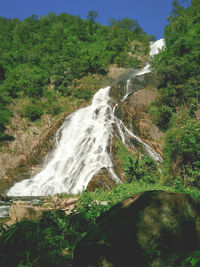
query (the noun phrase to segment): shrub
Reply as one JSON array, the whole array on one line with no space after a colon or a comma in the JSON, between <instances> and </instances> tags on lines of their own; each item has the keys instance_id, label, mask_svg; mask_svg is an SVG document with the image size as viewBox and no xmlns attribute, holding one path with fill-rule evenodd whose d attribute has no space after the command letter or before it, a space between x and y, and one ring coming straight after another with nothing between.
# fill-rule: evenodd
<instances>
[{"instance_id":1,"label":"shrub","mask_svg":"<svg viewBox=\"0 0 200 267\"><path fill-rule=\"evenodd\" d=\"M40 118L43 113L43 110L39 102L37 103L29 103L24 106L21 112L21 115L28 118L29 120L34 121Z\"/></svg>"},{"instance_id":2,"label":"shrub","mask_svg":"<svg viewBox=\"0 0 200 267\"><path fill-rule=\"evenodd\" d=\"M75 89L73 93L74 96L79 99L84 99L85 101L89 101L91 99L92 95L92 91L87 89L77 88L79 89Z\"/></svg>"}]
</instances>

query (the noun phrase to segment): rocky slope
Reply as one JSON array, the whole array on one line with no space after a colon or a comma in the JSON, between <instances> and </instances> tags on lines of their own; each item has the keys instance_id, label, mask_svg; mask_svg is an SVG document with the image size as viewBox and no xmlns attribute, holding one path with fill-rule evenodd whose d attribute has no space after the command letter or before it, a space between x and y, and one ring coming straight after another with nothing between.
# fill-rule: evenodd
<instances>
[{"instance_id":1,"label":"rocky slope","mask_svg":"<svg viewBox=\"0 0 200 267\"><path fill-rule=\"evenodd\" d=\"M44 114L38 127L33 123L29 122L20 116L14 107L14 116L12 121L7 130L8 134L14 137L14 141L9 142L5 145L0 153L0 190L3 191L8 188L15 182L34 175L41 167L47 153L54 145L54 137L57 130L61 125L67 114L64 113L55 118ZM120 99L122 99L125 93L124 89L126 85L127 79L134 71L116 67L112 65L109 69L108 76L99 79L99 87L112 83L111 95L113 99L113 106L116 102L121 103L116 107L115 115L121 119L128 128L133 130L135 134L136 134L159 153L162 154L162 144L161 139L162 135L154 124L146 111L151 102L155 100L157 96L157 91L156 87L157 83L156 78L151 74L147 74L141 77L131 78L131 90L132 92L125 101L121 102ZM95 188L102 187L109 189L115 184L111 179L110 174L102 170L98 175L97 173L88 186L88 190L93 191ZM123 173L121 169L119 160L113 156L116 171L123 181ZM113 148L110 150L115 151L113 140Z\"/></svg>"},{"instance_id":2,"label":"rocky slope","mask_svg":"<svg viewBox=\"0 0 200 267\"><path fill-rule=\"evenodd\" d=\"M127 81L120 82L112 88L111 94L115 100L119 103L115 111L115 115L122 120L124 124L143 140L145 142L151 146L156 152L162 155L163 142L162 139L163 134L153 122L151 117L148 112L148 108L152 102L156 100L158 96L158 91L157 87L158 83L156 76L152 72L138 77L135 77L130 79L129 89L131 92L124 101L120 101L123 97L125 93L124 91L127 85Z\"/></svg>"},{"instance_id":3,"label":"rocky slope","mask_svg":"<svg viewBox=\"0 0 200 267\"><path fill-rule=\"evenodd\" d=\"M42 117L40 127L38 127L32 123L23 118L19 114L15 113L11 123L6 130L8 134L14 137L14 141L9 142L2 147L2 151L0 153L0 189L3 190L13 184L13 182L20 180L29 176L35 173L37 169L34 167L38 164L41 164L43 158L46 154L49 149L53 147L53 138L56 131L61 124L64 119L62 115L57 122L52 117L47 115Z\"/></svg>"},{"instance_id":4,"label":"rocky slope","mask_svg":"<svg viewBox=\"0 0 200 267\"><path fill-rule=\"evenodd\" d=\"M61 99L63 106L68 105L68 111L64 111L55 117L46 114L42 116L40 121L37 123L32 122L24 118L20 114L20 102L12 105L13 118L7 128L6 133L14 138L12 141L4 142L0 149L0 193L4 193L6 189L10 188L14 183L23 179L28 178L38 172L41 168L47 154L54 146L54 141L56 132L62 124L66 116L73 112L77 109L86 106L90 102L83 101L79 101L79 99L72 99L71 102L67 99ZM72 89L76 90L76 87L81 89L90 88L94 93L102 86L107 86L111 83L113 78L117 75L117 72L123 72L122 67L119 71L114 65L109 71L109 75L107 76L96 75L85 77L81 80L75 81L76 85L72 85Z\"/></svg>"}]
</instances>

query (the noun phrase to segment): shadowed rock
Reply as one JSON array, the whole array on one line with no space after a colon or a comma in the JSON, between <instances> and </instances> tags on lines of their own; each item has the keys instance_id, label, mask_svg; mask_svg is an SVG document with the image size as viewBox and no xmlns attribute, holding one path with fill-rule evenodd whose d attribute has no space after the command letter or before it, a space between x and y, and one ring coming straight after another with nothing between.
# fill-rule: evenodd
<instances>
[{"instance_id":1,"label":"shadowed rock","mask_svg":"<svg viewBox=\"0 0 200 267\"><path fill-rule=\"evenodd\" d=\"M200 242L198 216L199 206L186 194L162 192L163 191L151 191L139 194L131 197L120 203L101 215L97 220L96 224L87 235L83 238L75 249L73 267L88 266L113 266L117 267L140 266L158 266L162 267L175 266L179 266L180 262L193 250L198 249Z\"/></svg>"},{"instance_id":2,"label":"shadowed rock","mask_svg":"<svg viewBox=\"0 0 200 267\"><path fill-rule=\"evenodd\" d=\"M95 174L89 183L87 187L87 191L92 192L94 192L96 188L97 189L104 188L102 189L108 190L114 187L116 184L112 177L112 176L109 171L105 168L103 168L96 174Z\"/></svg>"}]
</instances>

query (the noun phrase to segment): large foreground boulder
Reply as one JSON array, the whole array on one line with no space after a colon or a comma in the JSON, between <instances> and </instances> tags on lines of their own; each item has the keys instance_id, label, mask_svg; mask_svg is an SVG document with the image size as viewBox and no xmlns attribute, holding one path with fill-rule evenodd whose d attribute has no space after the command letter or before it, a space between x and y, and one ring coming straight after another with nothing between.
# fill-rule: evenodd
<instances>
[{"instance_id":1,"label":"large foreground boulder","mask_svg":"<svg viewBox=\"0 0 200 267\"><path fill-rule=\"evenodd\" d=\"M159 267L179 266L180 262L192 251L198 249L200 244L200 233L199 235L200 226L198 221L199 217L199 206L188 195L179 193L171 193L159 191L148 191L131 197L122 202L100 216L95 225L87 235L83 238L75 249L73 267L88 266L114 266L118 267L137 266L161 266Z\"/></svg>"}]
</instances>

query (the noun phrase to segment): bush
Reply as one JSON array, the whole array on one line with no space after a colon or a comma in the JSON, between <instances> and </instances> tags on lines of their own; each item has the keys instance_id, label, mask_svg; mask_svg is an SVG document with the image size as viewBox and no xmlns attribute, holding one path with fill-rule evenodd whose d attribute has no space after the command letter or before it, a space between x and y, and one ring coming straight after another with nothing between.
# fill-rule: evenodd
<instances>
[{"instance_id":1,"label":"bush","mask_svg":"<svg viewBox=\"0 0 200 267\"><path fill-rule=\"evenodd\" d=\"M42 107L41 107L39 102L37 103L29 103L24 106L21 112L21 115L28 118L29 120L34 121L40 118L43 113L43 111Z\"/></svg>"},{"instance_id":2,"label":"bush","mask_svg":"<svg viewBox=\"0 0 200 267\"><path fill-rule=\"evenodd\" d=\"M150 109L150 113L153 118L153 119L155 123L162 131L166 131L169 127L171 118L172 118L173 114L173 109L171 107L165 106L156 106L152 105Z\"/></svg>"},{"instance_id":3,"label":"bush","mask_svg":"<svg viewBox=\"0 0 200 267\"><path fill-rule=\"evenodd\" d=\"M0 236L0 252L1 250L0 258L1 266L5 267L10 266L14 267L21 266L53 266L67 266L71 265L74 247L78 241L82 238L87 228L88 224L80 215L72 214L67 216L61 211L53 211L45 213L39 222L27 221L18 222L17 224L12 226Z\"/></svg>"},{"instance_id":4,"label":"bush","mask_svg":"<svg viewBox=\"0 0 200 267\"><path fill-rule=\"evenodd\" d=\"M77 88L79 89L75 89L73 93L73 94L76 98L86 100L84 101L89 101L91 99L92 95L92 91L87 89Z\"/></svg>"},{"instance_id":5,"label":"bush","mask_svg":"<svg viewBox=\"0 0 200 267\"><path fill-rule=\"evenodd\" d=\"M164 164L169 174L172 169L172 174L175 176L179 175L182 179L184 183L184 186L196 186L200 188L199 178L200 172L199 173L200 159L200 122L199 122L184 115L184 113L180 113L177 117L173 127L167 131L166 136L166 140L164 150L164 160L165 158Z\"/></svg>"},{"instance_id":6,"label":"bush","mask_svg":"<svg viewBox=\"0 0 200 267\"><path fill-rule=\"evenodd\" d=\"M139 157L139 152L135 160L130 157L129 158L129 164L127 169L125 169L125 172L126 174L129 178L129 182L136 180L142 180L147 182L148 184L155 183L155 182L157 178L157 164L149 155L142 156L141 160Z\"/></svg>"},{"instance_id":7,"label":"bush","mask_svg":"<svg viewBox=\"0 0 200 267\"><path fill-rule=\"evenodd\" d=\"M0 142L5 141L12 141L13 139L14 138L8 135L4 132L6 128L6 125L10 120L12 113L11 111L7 110L7 109L2 107L1 109L0 107Z\"/></svg>"},{"instance_id":8,"label":"bush","mask_svg":"<svg viewBox=\"0 0 200 267\"><path fill-rule=\"evenodd\" d=\"M200 250L195 250L197 251L194 251L182 262L181 267L190 267L188 266L194 267L198 267L200 263Z\"/></svg>"}]
</instances>

